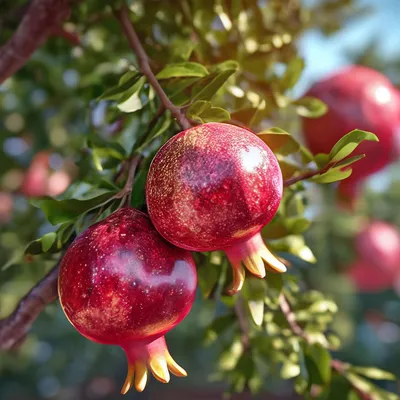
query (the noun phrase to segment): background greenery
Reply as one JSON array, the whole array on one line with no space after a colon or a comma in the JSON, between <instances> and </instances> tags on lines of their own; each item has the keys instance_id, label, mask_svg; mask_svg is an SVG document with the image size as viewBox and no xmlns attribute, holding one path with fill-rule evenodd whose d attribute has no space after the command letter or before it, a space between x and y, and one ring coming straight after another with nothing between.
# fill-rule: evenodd
<instances>
[{"instance_id":1,"label":"background greenery","mask_svg":"<svg viewBox=\"0 0 400 400\"><path fill-rule=\"evenodd\" d=\"M132 205L144 209L143 188L148 165L158 147L179 130L168 111L159 116L160 102L153 90L135 68L137 62L111 9L97 1L87 0L76 5L64 29L79 36L79 43L60 37L51 37L19 72L0 87L1 119L0 185L2 193L12 193L12 214L3 211L0 238L0 317L7 316L21 298L54 264L63 241L98 218L98 206L122 187L123 182L113 178L131 152L142 153L145 157L134 183ZM266 391L283 399L295 398L293 386L300 394L310 382L323 388L320 399L362 399L353 388L360 375L344 378L330 372L329 357L324 347L337 349L340 336L342 347L334 352L334 357L358 365L374 365L400 376L399 316L400 302L397 293L391 290L376 294L358 294L343 272L355 256L352 239L357 229L360 215L368 215L400 225L398 166L392 166L385 176L389 178L386 190L377 192L370 186L365 189L364 201L352 217L336 207L334 187L301 183L288 190L282 207L272 226L264 231L264 237L273 239L271 245L294 264L290 273L283 278L284 289L296 312L304 312L305 328L316 344L309 346L293 336L283 315L277 308L277 299L282 283L278 278L268 280L268 287L252 279L247 281L242 298L244 303L263 307L264 323L260 328L250 320L259 311L247 310L248 323L253 336L251 353L243 352L240 328L233 313L233 299L221 295L228 268L221 254L199 255L200 292L193 310L186 320L166 337L173 357L190 372L188 377L163 386L153 381L145 394L128 393L130 398L218 398L223 391ZM185 106L186 115L195 122L232 120L264 133L263 138L279 155L285 178L306 169L307 154L301 143L300 116L319 116L325 109L317 100L299 98L294 88L305 66L296 44L310 29L321 31L325 36L335 34L348 19L362 18L367 11L350 0L303 2L292 0L255 1L251 0L141 0L128 2L133 23L151 60L151 66L174 105ZM120 349L97 345L81 337L66 320L58 304L50 304L40 316L24 343L17 350L0 355L0 398L5 400L56 399L116 399L126 371L124 355ZM35 154L44 149L51 151L50 166L52 171L66 171L74 183L62 198L79 200L70 207L53 200L30 202L19 190L21 181ZM372 66L389 74L395 82L399 81L398 62L384 63L372 43L368 51L348 55L356 62ZM15 12L25 1L2 1L0 44L12 35L20 20ZM51 235L40 244L32 245L27 253L41 253L32 257L23 254L28 243L56 229L49 221L59 228L57 239ZM376 400L396 398L365 383ZM397 382L377 380L377 386L398 393ZM102 217L117 207L119 202L110 201L102 210ZM370 369L366 374L379 378L385 376ZM278 126L294 136L271 129ZM333 181L340 178L340 172L334 171Z\"/></svg>"}]
</instances>

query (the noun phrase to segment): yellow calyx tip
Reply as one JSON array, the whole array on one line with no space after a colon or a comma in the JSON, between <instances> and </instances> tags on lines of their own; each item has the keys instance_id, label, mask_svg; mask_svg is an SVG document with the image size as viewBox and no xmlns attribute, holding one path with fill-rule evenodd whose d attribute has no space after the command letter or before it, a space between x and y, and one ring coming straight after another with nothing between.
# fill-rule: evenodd
<instances>
[{"instance_id":1,"label":"yellow calyx tip","mask_svg":"<svg viewBox=\"0 0 400 400\"><path fill-rule=\"evenodd\" d=\"M137 348L133 347L136 351L131 353L125 349L128 360L128 370L125 382L121 390L121 394L125 394L134 386L137 391L141 392L145 389L149 375L149 370L156 379L163 383L168 383L170 379L170 372L178 377L184 377L188 375L185 370L177 364L170 354L167 348L164 337L161 337L146 345L142 351L137 351Z\"/></svg>"},{"instance_id":2,"label":"yellow calyx tip","mask_svg":"<svg viewBox=\"0 0 400 400\"><path fill-rule=\"evenodd\" d=\"M178 377L185 377L187 376L187 372L174 360L168 351L166 353L166 359L169 371L173 374Z\"/></svg>"},{"instance_id":3,"label":"yellow calyx tip","mask_svg":"<svg viewBox=\"0 0 400 400\"><path fill-rule=\"evenodd\" d=\"M149 366L152 373L154 377L158 380L163 383L168 383L170 379L170 376L168 368L167 363L164 357L160 356L156 356L152 358L151 358L149 362Z\"/></svg>"},{"instance_id":4,"label":"yellow calyx tip","mask_svg":"<svg viewBox=\"0 0 400 400\"><path fill-rule=\"evenodd\" d=\"M134 377L134 366L133 364L129 364L128 366L128 370L126 378L123 386L121 390L121 394L126 394L130 389L131 388Z\"/></svg>"},{"instance_id":5,"label":"yellow calyx tip","mask_svg":"<svg viewBox=\"0 0 400 400\"><path fill-rule=\"evenodd\" d=\"M245 271L243 267L240 262L237 264L232 265L233 280L232 284L228 290L227 291L228 294L233 295L239 292L242 288L244 283L245 277Z\"/></svg>"},{"instance_id":6,"label":"yellow calyx tip","mask_svg":"<svg viewBox=\"0 0 400 400\"><path fill-rule=\"evenodd\" d=\"M128 371L126 379L124 384L121 390L121 394L125 394L129 391L133 383L135 388L138 392L142 392L146 387L148 374L146 363L141 361L137 361L133 364L128 364Z\"/></svg>"},{"instance_id":7,"label":"yellow calyx tip","mask_svg":"<svg viewBox=\"0 0 400 400\"><path fill-rule=\"evenodd\" d=\"M285 265L275 256L265 247L260 251L260 255L268 265L270 268L276 272L283 273L287 271L287 269Z\"/></svg>"}]
</instances>

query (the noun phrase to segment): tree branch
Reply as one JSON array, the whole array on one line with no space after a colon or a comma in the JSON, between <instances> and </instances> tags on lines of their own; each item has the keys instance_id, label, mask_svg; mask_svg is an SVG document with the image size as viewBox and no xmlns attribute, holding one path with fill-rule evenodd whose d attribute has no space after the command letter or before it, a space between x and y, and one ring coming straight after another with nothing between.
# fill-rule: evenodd
<instances>
[{"instance_id":1,"label":"tree branch","mask_svg":"<svg viewBox=\"0 0 400 400\"><path fill-rule=\"evenodd\" d=\"M10 77L24 65L38 47L42 45L47 38L70 14L70 6L73 0L33 0L23 17L21 22L13 36L0 49L0 84Z\"/></svg>"},{"instance_id":2,"label":"tree branch","mask_svg":"<svg viewBox=\"0 0 400 400\"><path fill-rule=\"evenodd\" d=\"M334 167L334 165L330 164L329 164L321 170L317 170L309 171L301 175L297 176L284 180L283 184L284 188L292 185L300 181L302 181L327 172L330 169Z\"/></svg>"},{"instance_id":3,"label":"tree branch","mask_svg":"<svg viewBox=\"0 0 400 400\"><path fill-rule=\"evenodd\" d=\"M53 302L58 297L57 286L59 267L62 256L54 268L26 294L19 303L17 307L12 314L0 321L0 350L9 350L13 348L22 341L36 319L46 306L49 303Z\"/></svg>"},{"instance_id":4,"label":"tree branch","mask_svg":"<svg viewBox=\"0 0 400 400\"><path fill-rule=\"evenodd\" d=\"M296 335L304 339L307 343L311 343L309 338L300 325L297 323L296 316L292 310L289 302L282 292L279 299L280 308L286 319L292 332ZM345 375L347 368L346 363L340 360L332 359L331 362L331 368L341 375ZM366 392L362 392L358 387L353 387L356 391L363 395L365 400L373 400L372 396Z\"/></svg>"},{"instance_id":5,"label":"tree branch","mask_svg":"<svg viewBox=\"0 0 400 400\"><path fill-rule=\"evenodd\" d=\"M190 122L182 112L180 108L174 105L170 100L162 88L151 69L148 57L133 26L129 17L129 10L126 5L119 10L115 10L115 15L118 20L130 46L137 56L140 72L147 77L150 84L155 90L165 108L169 110L173 116L184 130L189 129L191 126Z\"/></svg>"}]
</instances>

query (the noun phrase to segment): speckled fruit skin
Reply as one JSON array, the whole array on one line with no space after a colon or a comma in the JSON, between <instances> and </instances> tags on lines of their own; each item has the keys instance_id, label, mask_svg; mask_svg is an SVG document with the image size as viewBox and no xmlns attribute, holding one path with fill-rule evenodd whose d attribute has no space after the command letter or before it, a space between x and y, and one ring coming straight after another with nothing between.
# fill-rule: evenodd
<instances>
[{"instance_id":1,"label":"speckled fruit skin","mask_svg":"<svg viewBox=\"0 0 400 400\"><path fill-rule=\"evenodd\" d=\"M282 196L283 187L281 171L276 157L266 144L252 132L232 125L220 123L207 123L189 129L178 134L169 140L158 152L152 162L147 179L146 192L147 204L150 217L158 232L170 242L181 248L196 251L225 250L233 263L260 251L265 251L261 238L256 238L262 227L271 221L279 206ZM261 261L253 258L248 264L258 264L253 269L258 276L265 276L265 271L257 271ZM286 269L281 263L278 269Z\"/></svg>"},{"instance_id":2,"label":"speckled fruit skin","mask_svg":"<svg viewBox=\"0 0 400 400\"><path fill-rule=\"evenodd\" d=\"M160 365L149 365L154 375L163 382L170 378L166 369L170 356L166 347L163 335L183 320L190 310L195 298L197 277L194 261L190 253L182 249L176 248L162 238L153 227L148 216L137 210L130 208L122 208L105 219L93 225L77 237L66 253L61 263L59 277L59 291L60 301L67 318L82 335L98 343L118 345L124 349L131 369L137 368L139 375L144 375L143 369L155 359L164 359ZM138 390L144 390L143 376L141 382L134 382ZM125 382L124 393L129 389L130 382ZM134 371L130 371L130 380Z\"/></svg>"},{"instance_id":3,"label":"speckled fruit skin","mask_svg":"<svg viewBox=\"0 0 400 400\"><path fill-rule=\"evenodd\" d=\"M351 176L340 183L339 190L342 195L349 198L356 197L359 185L365 178L387 166L397 155L398 140L400 123L400 95L387 77L372 69L361 66L347 67L325 79L313 85L306 95L316 97L324 101L328 106L328 112L320 118L315 119L303 118L303 131L307 145L314 154L321 153L329 153L336 142L346 134L355 129L361 129L375 133L379 139L379 143L373 142L362 142L352 155L366 154L365 158L352 165L353 172Z\"/></svg>"}]
</instances>

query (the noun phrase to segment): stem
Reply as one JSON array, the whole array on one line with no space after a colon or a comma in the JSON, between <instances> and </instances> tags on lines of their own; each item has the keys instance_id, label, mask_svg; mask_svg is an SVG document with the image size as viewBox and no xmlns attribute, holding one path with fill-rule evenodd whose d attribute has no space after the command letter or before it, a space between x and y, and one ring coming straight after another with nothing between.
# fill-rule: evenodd
<instances>
[{"instance_id":1,"label":"stem","mask_svg":"<svg viewBox=\"0 0 400 400\"><path fill-rule=\"evenodd\" d=\"M135 53L137 57L139 65L139 69L142 74L147 77L150 84L156 92L165 108L169 110L180 126L185 130L191 127L190 123L179 107L175 106L170 100L162 88L155 76L150 66L148 57L133 26L129 17L129 10L125 4L122 8L114 12L128 41L130 46Z\"/></svg>"},{"instance_id":2,"label":"stem","mask_svg":"<svg viewBox=\"0 0 400 400\"><path fill-rule=\"evenodd\" d=\"M302 181L327 172L329 169L333 167L332 163L327 165L327 166L320 170L317 170L309 171L301 175L284 180L283 184L284 188L292 185L300 181Z\"/></svg>"}]
</instances>

